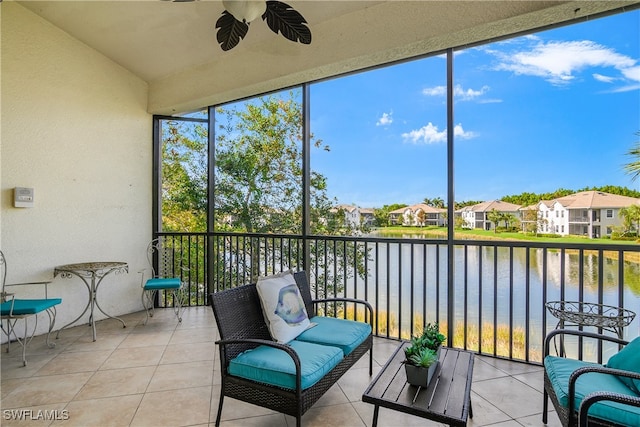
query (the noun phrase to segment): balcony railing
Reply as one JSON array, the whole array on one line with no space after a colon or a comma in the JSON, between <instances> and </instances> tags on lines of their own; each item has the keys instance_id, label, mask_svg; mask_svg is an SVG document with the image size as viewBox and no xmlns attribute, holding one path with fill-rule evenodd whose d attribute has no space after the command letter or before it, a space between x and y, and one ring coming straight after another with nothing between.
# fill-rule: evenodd
<instances>
[{"instance_id":1,"label":"balcony railing","mask_svg":"<svg viewBox=\"0 0 640 427\"><path fill-rule=\"evenodd\" d=\"M197 234L162 233L172 238L175 249L182 253L182 265L187 267L188 305L205 305L207 293L255 281L257 277L288 269L306 269L316 297L343 296L366 299L374 306L374 334L393 339L405 339L418 332L426 322L438 322L444 332L450 319L454 319L452 345L488 355L534 363L541 363L543 339L547 332L556 327L557 319L550 315L545 306L547 301L562 300L605 304L629 309L635 312L640 311L640 245L563 244L517 241L453 241L453 304L449 305L449 252L446 240L428 239L395 239L368 237L301 236L227 233ZM335 305L324 307L327 314L350 318L365 316L352 306ZM589 343L583 343L587 359L599 360L611 349L591 348ZM638 318L623 331L627 339L638 336ZM450 317L449 307L454 307Z\"/></svg>"}]
</instances>

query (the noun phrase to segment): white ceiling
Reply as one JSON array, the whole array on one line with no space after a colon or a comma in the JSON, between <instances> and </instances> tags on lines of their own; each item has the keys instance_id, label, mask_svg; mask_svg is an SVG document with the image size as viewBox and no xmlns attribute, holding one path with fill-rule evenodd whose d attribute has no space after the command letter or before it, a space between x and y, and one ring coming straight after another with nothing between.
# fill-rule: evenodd
<instances>
[{"instance_id":1,"label":"white ceiling","mask_svg":"<svg viewBox=\"0 0 640 427\"><path fill-rule=\"evenodd\" d=\"M285 1L302 14L308 22L314 38L310 46L294 43L272 32L260 18L251 23L247 36L232 50L225 52L217 45L215 23L224 9L221 1L174 2L153 0L137 1L42 1L24 0L19 3L106 56L149 83L149 112L159 114L177 113L369 67L513 34L583 18L587 16L640 6L640 1L427 1L319 1L309 0Z\"/></svg>"}]
</instances>

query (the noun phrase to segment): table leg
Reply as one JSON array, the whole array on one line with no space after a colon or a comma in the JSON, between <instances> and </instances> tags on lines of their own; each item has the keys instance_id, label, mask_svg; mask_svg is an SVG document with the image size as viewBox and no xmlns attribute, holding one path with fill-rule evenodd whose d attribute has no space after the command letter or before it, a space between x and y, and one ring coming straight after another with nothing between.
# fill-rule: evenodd
<instances>
[{"instance_id":1,"label":"table leg","mask_svg":"<svg viewBox=\"0 0 640 427\"><path fill-rule=\"evenodd\" d=\"M554 337L554 348L556 352L556 354L560 356L561 357L565 357L565 352L564 337L565 336L561 335L558 337ZM555 329L563 329L564 327L564 322L561 318L556 325ZM560 343L560 349L558 349L558 344L556 338L559 339Z\"/></svg>"},{"instance_id":2,"label":"table leg","mask_svg":"<svg viewBox=\"0 0 640 427\"><path fill-rule=\"evenodd\" d=\"M95 274L92 274L91 279L91 289L90 304L91 308L90 309L90 313L89 322L92 329L92 336L94 343L97 337L95 325L94 314L94 310L96 301L97 289L95 282Z\"/></svg>"},{"instance_id":3,"label":"table leg","mask_svg":"<svg viewBox=\"0 0 640 427\"><path fill-rule=\"evenodd\" d=\"M118 317L112 316L105 312L99 305L97 298L97 291L100 284L104 278L105 277L114 270L111 270L106 273L101 277L99 279L95 287L95 291L94 298L95 305L98 309L101 312L108 318L115 319L122 323L124 329L125 327L126 329L126 324L122 319ZM95 340L95 331L94 333L94 342Z\"/></svg>"},{"instance_id":4,"label":"table leg","mask_svg":"<svg viewBox=\"0 0 640 427\"><path fill-rule=\"evenodd\" d=\"M377 426L379 410L379 405L375 405L374 408L374 415L373 420L372 427L376 427Z\"/></svg>"},{"instance_id":5,"label":"table leg","mask_svg":"<svg viewBox=\"0 0 640 427\"><path fill-rule=\"evenodd\" d=\"M84 309L79 316L72 321L62 327L58 330L56 335L56 339L58 339L61 331L66 328L78 321L87 311L91 306L92 294L92 292L91 287L83 277L79 275L75 274L75 275L81 279L87 288L89 293L89 298L87 304Z\"/></svg>"},{"instance_id":6,"label":"table leg","mask_svg":"<svg viewBox=\"0 0 640 427\"><path fill-rule=\"evenodd\" d=\"M85 313L89 310L89 324L92 329L92 338L95 343L97 336L94 313L95 307L108 318L116 319L122 323L124 328L126 328L126 323L121 319L107 314L99 305L97 299L97 293L99 285L106 276L113 271L118 269L112 269L101 275L94 273L91 274L91 283L88 282L82 275L72 272L68 274L72 274L80 278L88 289L89 295L87 304L81 314L76 318L58 330L56 336L57 340L61 331L66 328L75 323L83 317ZM96 282L96 275L98 279Z\"/></svg>"}]
</instances>

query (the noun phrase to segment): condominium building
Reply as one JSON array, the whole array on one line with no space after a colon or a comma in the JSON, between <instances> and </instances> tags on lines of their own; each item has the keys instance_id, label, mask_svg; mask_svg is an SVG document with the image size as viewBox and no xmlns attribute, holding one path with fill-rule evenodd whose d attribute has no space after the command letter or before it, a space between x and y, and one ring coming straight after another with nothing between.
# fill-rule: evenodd
<instances>
[{"instance_id":1,"label":"condominium building","mask_svg":"<svg viewBox=\"0 0 640 427\"><path fill-rule=\"evenodd\" d=\"M577 235L598 238L611 235L615 226L621 226L623 219L620 213L620 209L635 205L640 205L640 199L597 191L583 191L549 201L541 201L534 205L522 208L521 212L537 210L537 224L536 228L538 233L543 233L565 235ZM527 220L523 222L530 222L534 219ZM528 215L523 215L524 219Z\"/></svg>"}]
</instances>

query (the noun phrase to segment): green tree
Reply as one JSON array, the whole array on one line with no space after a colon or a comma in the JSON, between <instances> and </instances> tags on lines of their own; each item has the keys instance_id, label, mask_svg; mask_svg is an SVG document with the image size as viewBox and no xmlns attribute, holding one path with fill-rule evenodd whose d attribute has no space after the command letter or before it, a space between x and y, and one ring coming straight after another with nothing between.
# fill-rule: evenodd
<instances>
[{"instance_id":1,"label":"green tree","mask_svg":"<svg viewBox=\"0 0 640 427\"><path fill-rule=\"evenodd\" d=\"M636 235L640 233L640 205L631 205L620 210L620 214L623 218L624 223L625 233L635 230Z\"/></svg>"},{"instance_id":2,"label":"green tree","mask_svg":"<svg viewBox=\"0 0 640 427\"><path fill-rule=\"evenodd\" d=\"M437 197L432 199L428 198L424 198L423 203L429 206L431 206L437 208L444 208L445 204L444 200L440 197Z\"/></svg>"},{"instance_id":3,"label":"green tree","mask_svg":"<svg viewBox=\"0 0 640 427\"><path fill-rule=\"evenodd\" d=\"M505 222L505 226L509 232L512 228L518 228L518 221L519 221L516 215L511 213L503 213L503 215L501 219Z\"/></svg>"},{"instance_id":4,"label":"green tree","mask_svg":"<svg viewBox=\"0 0 640 427\"><path fill-rule=\"evenodd\" d=\"M635 145L626 153L631 159L628 163L624 165L625 172L631 175L633 182L640 176L640 141L636 141ZM635 135L640 137L640 132L637 131Z\"/></svg>"},{"instance_id":5,"label":"green tree","mask_svg":"<svg viewBox=\"0 0 640 427\"><path fill-rule=\"evenodd\" d=\"M432 204L430 205L436 208L443 208L445 207L445 203L443 199L440 197L438 197L431 200Z\"/></svg>"},{"instance_id":6,"label":"green tree","mask_svg":"<svg viewBox=\"0 0 640 427\"><path fill-rule=\"evenodd\" d=\"M497 233L497 230L499 223L503 218L503 214L494 208L489 212L485 215L487 215L487 219L493 223L494 234L495 233Z\"/></svg>"},{"instance_id":7,"label":"green tree","mask_svg":"<svg viewBox=\"0 0 640 427\"><path fill-rule=\"evenodd\" d=\"M523 227L523 231L527 233L531 233L537 235L538 233L538 227L539 213L537 209L529 209L523 211L523 222L522 220Z\"/></svg>"},{"instance_id":8,"label":"green tree","mask_svg":"<svg viewBox=\"0 0 640 427\"><path fill-rule=\"evenodd\" d=\"M374 216L378 225L383 227L390 226L389 212L408 206L405 204L392 204L390 205L385 205L381 208L374 208Z\"/></svg>"},{"instance_id":9,"label":"green tree","mask_svg":"<svg viewBox=\"0 0 640 427\"><path fill-rule=\"evenodd\" d=\"M162 230L172 232L199 232L206 231L207 193L207 129L197 123L174 121L163 122L162 131L162 180L161 184L162 198Z\"/></svg>"},{"instance_id":10,"label":"green tree","mask_svg":"<svg viewBox=\"0 0 640 427\"><path fill-rule=\"evenodd\" d=\"M215 200L216 227L239 232L299 235L302 231L302 196L303 192L302 141L303 130L302 107L297 95L291 92L257 98L227 107L220 107L216 109ZM326 266L315 281L324 284L316 290L319 296L326 294L338 294L346 277L365 274L364 261L368 255L358 243L329 240L318 240L311 243L310 253L314 264ZM312 170L310 178L310 212L312 233L326 235L352 235L355 231L343 216L331 212L336 203L327 196L327 178ZM237 274L248 272L254 281L260 273L257 263L250 261L281 256L299 259L301 249L296 245L281 253L275 250L266 255L267 248L257 244L248 249L241 245L234 246ZM313 149L330 149L312 135L311 140Z\"/></svg>"},{"instance_id":11,"label":"green tree","mask_svg":"<svg viewBox=\"0 0 640 427\"><path fill-rule=\"evenodd\" d=\"M216 225L232 227L233 231L271 233L301 233L302 176L301 151L301 111L298 104L292 99L285 101L275 97L255 99L234 107L219 107L216 111L216 121L218 125L216 132L215 165ZM316 194L326 189L326 181L323 176L311 181ZM316 147L322 142L315 140Z\"/></svg>"}]
</instances>

